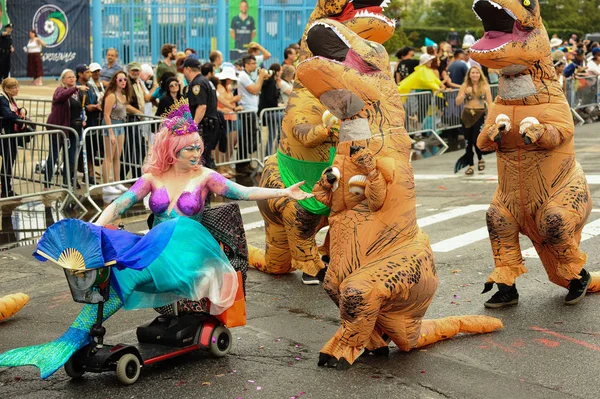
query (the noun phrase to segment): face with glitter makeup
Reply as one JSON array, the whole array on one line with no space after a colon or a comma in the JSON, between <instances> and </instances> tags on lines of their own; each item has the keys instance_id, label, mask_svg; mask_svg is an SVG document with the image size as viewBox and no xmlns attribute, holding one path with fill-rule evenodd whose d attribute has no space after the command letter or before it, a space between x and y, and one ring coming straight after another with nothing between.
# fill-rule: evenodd
<instances>
[{"instance_id":1,"label":"face with glitter makeup","mask_svg":"<svg viewBox=\"0 0 600 399\"><path fill-rule=\"evenodd\" d=\"M192 144L184 147L177 153L179 165L184 168L194 167L200 165L202 147L202 143L199 141L197 141Z\"/></svg>"}]
</instances>

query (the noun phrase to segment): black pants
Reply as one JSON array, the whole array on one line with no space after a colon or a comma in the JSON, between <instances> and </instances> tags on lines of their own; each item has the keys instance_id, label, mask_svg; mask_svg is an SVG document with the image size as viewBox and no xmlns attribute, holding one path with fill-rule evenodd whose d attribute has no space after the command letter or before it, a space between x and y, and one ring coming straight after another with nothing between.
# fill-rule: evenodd
<instances>
[{"instance_id":1,"label":"black pants","mask_svg":"<svg viewBox=\"0 0 600 399\"><path fill-rule=\"evenodd\" d=\"M11 66L11 55L9 51L5 50L0 50L0 82L9 77L10 70Z\"/></svg>"},{"instance_id":2,"label":"black pants","mask_svg":"<svg viewBox=\"0 0 600 399\"><path fill-rule=\"evenodd\" d=\"M237 153L238 159L248 159L257 148L257 143L258 139L257 132L257 116L255 112L245 112L238 115L238 144ZM246 161L236 165L236 167L243 167L249 165L251 161Z\"/></svg>"},{"instance_id":3,"label":"black pants","mask_svg":"<svg viewBox=\"0 0 600 399\"><path fill-rule=\"evenodd\" d=\"M13 196L12 179L13 171L18 149L17 138L0 138L0 156L2 157L2 161L0 171L1 197Z\"/></svg>"},{"instance_id":4,"label":"black pants","mask_svg":"<svg viewBox=\"0 0 600 399\"><path fill-rule=\"evenodd\" d=\"M126 180L129 173L131 172L132 174L131 178L138 178L142 176L142 172L141 167L146 156L146 146L140 130L140 126L132 126L126 128L125 135L124 145L121 162L120 175L120 180ZM135 119L128 118L128 122L133 122L138 121Z\"/></svg>"},{"instance_id":5,"label":"black pants","mask_svg":"<svg viewBox=\"0 0 600 399\"><path fill-rule=\"evenodd\" d=\"M470 166L474 166L473 155L473 147L475 147L475 151L477 155L478 160L481 160L483 155L480 149L476 145L479 134L480 133L485 120L485 113L475 123L475 124L468 128L464 127L464 123L462 129L466 142L466 156Z\"/></svg>"},{"instance_id":6,"label":"black pants","mask_svg":"<svg viewBox=\"0 0 600 399\"><path fill-rule=\"evenodd\" d=\"M76 167L76 155L78 144L78 140L71 131L66 131L66 135L69 145L68 149L63 148L64 146L62 135L56 134L52 134L50 140L50 150L46 161L45 170L45 187L49 187L53 179L54 168L55 164L60 165L59 153L62 148L63 152L63 184L67 186L67 179L69 176L72 180L75 173ZM68 155L70 173L67 173L67 165L66 158ZM81 129L76 129L80 135L81 133Z\"/></svg>"}]
</instances>

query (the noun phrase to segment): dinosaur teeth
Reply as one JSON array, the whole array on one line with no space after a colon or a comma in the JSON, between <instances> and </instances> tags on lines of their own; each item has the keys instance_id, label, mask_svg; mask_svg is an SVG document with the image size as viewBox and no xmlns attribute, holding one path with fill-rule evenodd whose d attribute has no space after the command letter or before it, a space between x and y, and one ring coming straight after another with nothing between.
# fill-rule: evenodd
<instances>
[{"instance_id":1,"label":"dinosaur teeth","mask_svg":"<svg viewBox=\"0 0 600 399\"><path fill-rule=\"evenodd\" d=\"M383 1L380 6L380 7L384 9L390 4L391 0L383 0Z\"/></svg>"},{"instance_id":2,"label":"dinosaur teeth","mask_svg":"<svg viewBox=\"0 0 600 399\"><path fill-rule=\"evenodd\" d=\"M383 15L379 14L376 14L365 10L361 10L355 14L355 18L358 17L366 17L375 18L387 23L390 26L395 28L396 24L396 21L388 18Z\"/></svg>"},{"instance_id":3,"label":"dinosaur teeth","mask_svg":"<svg viewBox=\"0 0 600 399\"><path fill-rule=\"evenodd\" d=\"M505 43L495 48L482 50L477 50L473 48L481 39L480 38L470 49L470 51L478 53L488 53L496 51L502 48L512 41L510 41Z\"/></svg>"}]
</instances>

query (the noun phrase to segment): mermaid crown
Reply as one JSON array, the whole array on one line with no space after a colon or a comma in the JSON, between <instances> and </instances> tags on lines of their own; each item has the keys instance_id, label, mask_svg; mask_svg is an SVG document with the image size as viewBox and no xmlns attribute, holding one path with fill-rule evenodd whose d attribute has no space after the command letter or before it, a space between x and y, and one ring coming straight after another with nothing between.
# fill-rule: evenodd
<instances>
[{"instance_id":1,"label":"mermaid crown","mask_svg":"<svg viewBox=\"0 0 600 399\"><path fill-rule=\"evenodd\" d=\"M194 120L190 110L188 101L185 97L177 101L160 117L166 118L163 123L163 127L167 128L170 134L178 136L195 133L198 133L198 127Z\"/></svg>"}]
</instances>

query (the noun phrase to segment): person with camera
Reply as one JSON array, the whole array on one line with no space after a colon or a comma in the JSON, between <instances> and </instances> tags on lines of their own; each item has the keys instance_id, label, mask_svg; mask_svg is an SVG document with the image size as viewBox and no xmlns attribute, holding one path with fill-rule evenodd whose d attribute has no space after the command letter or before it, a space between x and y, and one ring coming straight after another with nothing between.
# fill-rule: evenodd
<instances>
[{"instance_id":1,"label":"person with camera","mask_svg":"<svg viewBox=\"0 0 600 399\"><path fill-rule=\"evenodd\" d=\"M60 80L60 85L55 91L53 97L51 111L47 123L50 124L63 126L72 128L81 136L85 115L79 93L80 92L88 93L89 86L77 86L77 79L74 71L70 69L66 69L61 73ZM45 187L49 188L52 181L55 164L60 164L59 157L60 150L64 143L58 134L53 134L51 138L50 151L46 160L45 175ZM67 162L63 162L63 184L67 185L67 181L68 177L73 178L75 171L77 148L79 140L75 136L70 130L65 130L65 134L68 139L68 150L63 148L63 156L65 160L68 152L68 161L70 173L67 173Z\"/></svg>"},{"instance_id":2,"label":"person with camera","mask_svg":"<svg viewBox=\"0 0 600 399\"><path fill-rule=\"evenodd\" d=\"M256 136L257 128L257 115L259 100L259 95L262 89L264 83L269 74L266 69L259 68L256 79L252 79L252 75L257 69L257 61L254 55L249 55L244 57L242 61L244 69L239 73L238 80L238 92L241 96L240 104L245 112L239 115L238 121L238 159L248 159L252 153L256 150L258 140ZM253 170L250 165L250 161L245 161L240 163L236 164L236 173L246 175L251 174Z\"/></svg>"},{"instance_id":3,"label":"person with camera","mask_svg":"<svg viewBox=\"0 0 600 399\"><path fill-rule=\"evenodd\" d=\"M19 108L15 99L18 95L19 91L19 85L17 80L13 78L7 78L2 81L2 93L0 93L0 106L1 128L0 134L4 135L33 130L30 127L16 122L17 119L25 119L27 115L27 111L23 108ZM14 196L12 185L12 177L14 164L16 159L19 142L18 138L4 138L0 136L0 155L2 162L0 172L0 198L5 198ZM21 140L21 144L25 143L29 140Z\"/></svg>"},{"instance_id":4,"label":"person with camera","mask_svg":"<svg viewBox=\"0 0 600 399\"><path fill-rule=\"evenodd\" d=\"M270 67L268 73L268 77L264 82L259 96L258 115L264 109L279 107L280 94L279 85L281 78L282 70L280 64L274 62ZM271 110L262 115L262 126L267 126L268 134L268 140L265 155L267 156L272 154L274 149L273 144L277 145L283 117L283 110Z\"/></svg>"},{"instance_id":5,"label":"person with camera","mask_svg":"<svg viewBox=\"0 0 600 399\"><path fill-rule=\"evenodd\" d=\"M208 63L202 66L197 58L188 57L183 64L183 72L186 79L189 83L186 97L189 102L190 110L195 121L199 128L204 144L204 148L202 156L203 165L214 170L216 166L211 154L218 142L220 125L219 124L217 112L217 96L215 87L207 78L212 69L212 65ZM202 68L205 73L201 73Z\"/></svg>"}]
</instances>

